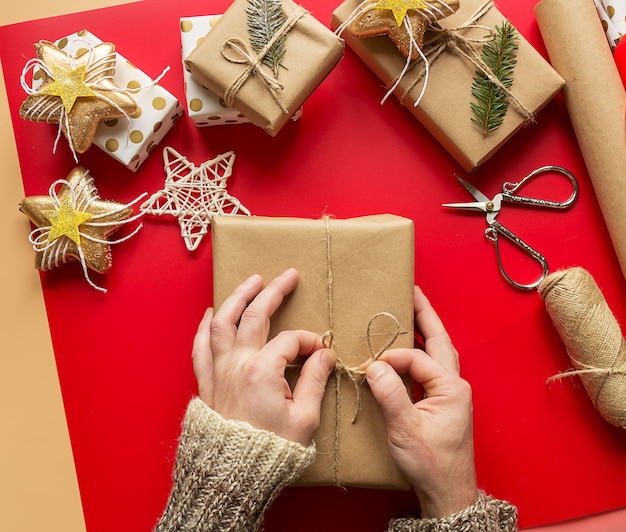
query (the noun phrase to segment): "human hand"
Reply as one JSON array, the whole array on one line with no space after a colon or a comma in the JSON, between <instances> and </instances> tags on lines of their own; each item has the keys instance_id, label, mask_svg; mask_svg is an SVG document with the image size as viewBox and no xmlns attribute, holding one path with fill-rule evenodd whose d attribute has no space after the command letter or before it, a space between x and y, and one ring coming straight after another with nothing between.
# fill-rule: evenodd
<instances>
[{"instance_id":1,"label":"human hand","mask_svg":"<svg viewBox=\"0 0 626 532\"><path fill-rule=\"evenodd\" d=\"M366 377L373 394L381 406L387 424L390 451L395 462L414 487L420 503L422 517L443 517L462 510L475 502L478 496L475 474L472 425L472 402L470 385L459 376L458 354L438 316L420 289L414 287L415 325L425 338L424 349L390 349L366 367ZM424 398L413 404L398 373L408 373L424 388Z\"/></svg>"},{"instance_id":2,"label":"human hand","mask_svg":"<svg viewBox=\"0 0 626 532\"><path fill-rule=\"evenodd\" d=\"M332 351L324 348L321 337L313 332L301 330L284 331L268 342L270 318L279 307L286 296L294 290L299 279L296 269L289 269L269 283L264 290L261 276L254 275L237 287L216 312L211 307L206 311L194 340L192 355L194 371L198 384L200 398L210 407L227 419L246 421L256 428L271 431L282 437L308 446L319 424L321 403L328 377L335 367L336 357ZM299 355L308 355L292 393L284 374L286 367Z\"/></svg>"}]
</instances>

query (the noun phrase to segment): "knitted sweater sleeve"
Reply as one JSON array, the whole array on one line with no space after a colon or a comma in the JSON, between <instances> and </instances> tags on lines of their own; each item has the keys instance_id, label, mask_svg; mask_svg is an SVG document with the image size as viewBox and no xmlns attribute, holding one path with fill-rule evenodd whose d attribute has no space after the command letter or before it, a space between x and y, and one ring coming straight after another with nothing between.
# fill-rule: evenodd
<instances>
[{"instance_id":1,"label":"knitted sweater sleeve","mask_svg":"<svg viewBox=\"0 0 626 532\"><path fill-rule=\"evenodd\" d=\"M177 452L172 489L164 512L154 532L256 531L260 525L265 511L283 487L299 476L315 457L314 443L307 448L298 443L286 440L270 432L256 429L247 423L224 419L196 397L190 402L183 423L183 429Z\"/></svg>"},{"instance_id":2,"label":"knitted sweater sleeve","mask_svg":"<svg viewBox=\"0 0 626 532\"><path fill-rule=\"evenodd\" d=\"M517 528L517 509L510 503L492 498L481 491L477 500L474 504L459 512L442 518L422 519L413 518L395 519L389 522L389 532L515 532Z\"/></svg>"}]
</instances>

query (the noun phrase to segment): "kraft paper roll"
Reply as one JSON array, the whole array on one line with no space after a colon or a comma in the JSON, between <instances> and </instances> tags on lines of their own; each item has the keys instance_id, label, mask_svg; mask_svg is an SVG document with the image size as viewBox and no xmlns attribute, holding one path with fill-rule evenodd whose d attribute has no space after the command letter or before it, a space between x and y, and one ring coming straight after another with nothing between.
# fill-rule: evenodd
<instances>
[{"instance_id":1,"label":"kraft paper roll","mask_svg":"<svg viewBox=\"0 0 626 532\"><path fill-rule=\"evenodd\" d=\"M593 0L543 0L535 6L535 14L553 66L566 82L563 92L565 101L588 171L623 273L626 279L626 94L614 61Z\"/></svg>"},{"instance_id":2,"label":"kraft paper roll","mask_svg":"<svg viewBox=\"0 0 626 532\"><path fill-rule=\"evenodd\" d=\"M620 327L592 275L582 268L577 267L556 272L546 277L537 288L556 329L559 333L575 369L552 377L549 381L577 375L581 380L596 409L605 420L617 427L626 428L626 341L623 336Z\"/></svg>"}]
</instances>

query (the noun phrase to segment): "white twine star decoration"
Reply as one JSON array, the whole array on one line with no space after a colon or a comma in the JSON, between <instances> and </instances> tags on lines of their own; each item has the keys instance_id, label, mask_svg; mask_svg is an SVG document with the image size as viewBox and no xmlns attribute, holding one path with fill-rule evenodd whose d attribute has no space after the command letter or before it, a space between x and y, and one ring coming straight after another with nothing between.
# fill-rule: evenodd
<instances>
[{"instance_id":1,"label":"white twine star decoration","mask_svg":"<svg viewBox=\"0 0 626 532\"><path fill-rule=\"evenodd\" d=\"M151 196L141 207L142 212L155 215L169 214L178 218L181 233L188 251L194 251L198 247L202 239L208 232L212 219L219 215L250 215L250 211L235 197L230 195L226 188L227 179L231 176L235 153L230 151L204 162L197 167L185 157L169 146L163 150L164 167L166 174L165 187Z\"/></svg>"}]
</instances>

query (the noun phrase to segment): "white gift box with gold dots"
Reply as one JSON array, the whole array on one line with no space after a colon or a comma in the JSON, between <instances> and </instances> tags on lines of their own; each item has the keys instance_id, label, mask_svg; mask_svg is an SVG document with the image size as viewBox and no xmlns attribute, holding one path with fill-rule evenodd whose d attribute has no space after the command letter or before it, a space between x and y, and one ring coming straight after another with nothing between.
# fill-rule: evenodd
<instances>
[{"instance_id":1,"label":"white gift box with gold dots","mask_svg":"<svg viewBox=\"0 0 626 532\"><path fill-rule=\"evenodd\" d=\"M221 17L221 15L202 16L180 18L181 40L181 47L183 63L183 72L188 114L197 127L250 122L238 110L227 107L219 97L196 81L184 67L184 61L202 39L206 36Z\"/></svg>"},{"instance_id":2,"label":"white gift box with gold dots","mask_svg":"<svg viewBox=\"0 0 626 532\"><path fill-rule=\"evenodd\" d=\"M103 121L98 126L93 143L133 171L137 170L167 133L178 118L183 114L183 110L177 98L161 86L154 83L151 78L120 54L116 52L116 64L113 82L122 89L140 89L130 93L138 107L136 112L129 117ZM74 57L81 54L89 44L95 46L104 42L87 30L82 30L69 36L62 38L55 42L58 47ZM33 88L37 87L41 82L36 77L33 81Z\"/></svg>"}]
</instances>

